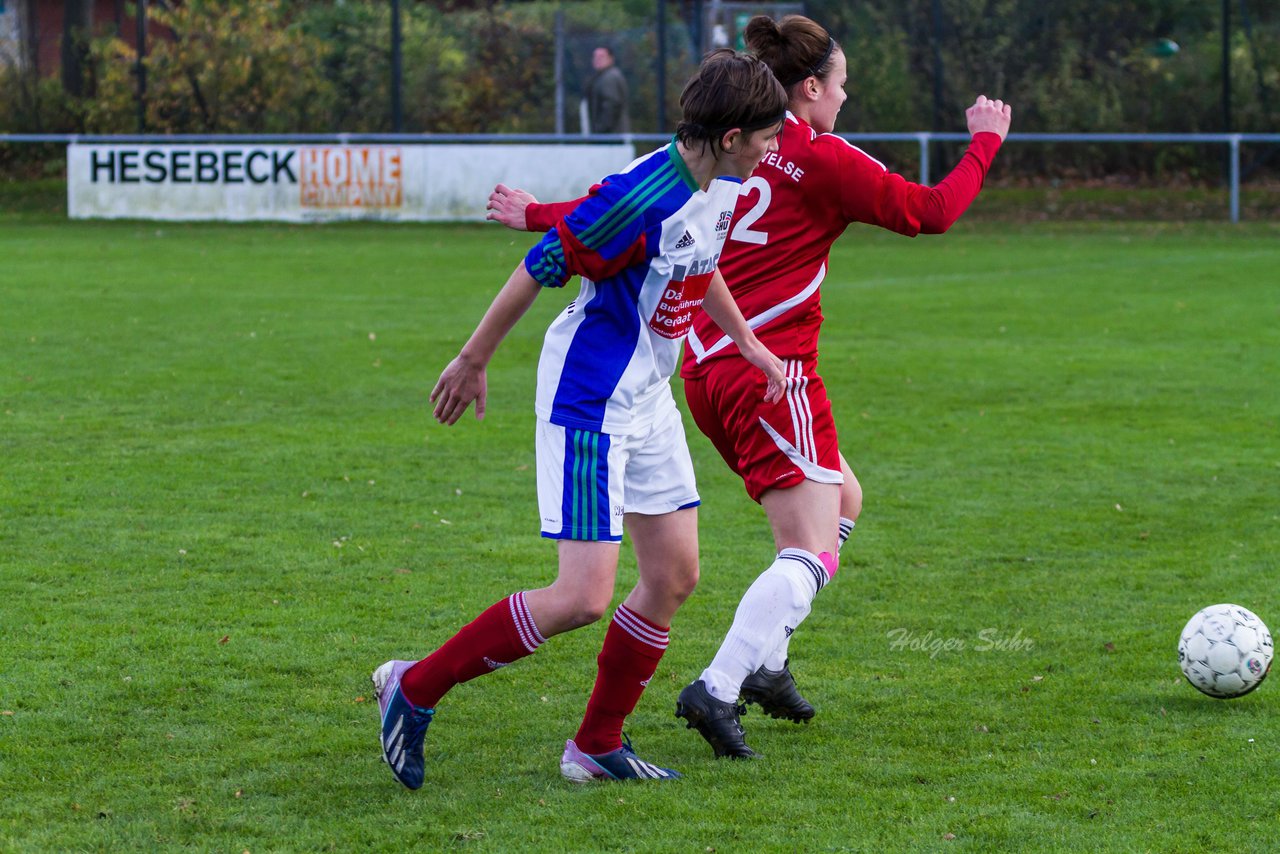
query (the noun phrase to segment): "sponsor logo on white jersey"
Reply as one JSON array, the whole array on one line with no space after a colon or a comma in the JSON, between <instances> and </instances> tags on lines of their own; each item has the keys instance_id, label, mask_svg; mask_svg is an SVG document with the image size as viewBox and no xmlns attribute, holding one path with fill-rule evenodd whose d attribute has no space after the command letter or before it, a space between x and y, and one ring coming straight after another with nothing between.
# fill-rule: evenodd
<instances>
[{"instance_id":1,"label":"sponsor logo on white jersey","mask_svg":"<svg viewBox=\"0 0 1280 854\"><path fill-rule=\"evenodd\" d=\"M721 211L716 227L717 238L723 239L727 233L731 223L733 215L733 209L727 209Z\"/></svg>"}]
</instances>

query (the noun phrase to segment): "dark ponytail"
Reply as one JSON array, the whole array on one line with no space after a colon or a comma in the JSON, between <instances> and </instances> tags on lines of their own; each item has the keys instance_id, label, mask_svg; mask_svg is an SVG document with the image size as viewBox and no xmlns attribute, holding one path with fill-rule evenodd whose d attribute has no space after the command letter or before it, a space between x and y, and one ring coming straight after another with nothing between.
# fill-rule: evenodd
<instances>
[{"instance_id":1,"label":"dark ponytail","mask_svg":"<svg viewBox=\"0 0 1280 854\"><path fill-rule=\"evenodd\" d=\"M744 30L744 40L748 49L763 60L772 70L784 87L788 89L813 75L823 80L831 69L831 60L839 46L825 28L808 18L800 15L787 15L777 22L766 16L754 16Z\"/></svg>"}]
</instances>

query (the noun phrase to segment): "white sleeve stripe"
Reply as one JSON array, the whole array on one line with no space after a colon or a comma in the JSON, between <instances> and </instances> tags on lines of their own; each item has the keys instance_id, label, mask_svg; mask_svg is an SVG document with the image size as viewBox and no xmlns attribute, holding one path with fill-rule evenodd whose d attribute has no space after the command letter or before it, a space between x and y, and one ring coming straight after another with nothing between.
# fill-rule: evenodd
<instances>
[{"instance_id":1,"label":"white sleeve stripe","mask_svg":"<svg viewBox=\"0 0 1280 854\"><path fill-rule=\"evenodd\" d=\"M862 149L839 136L834 134L821 134L820 137L830 137L843 143L851 149L857 152L874 163L883 171L889 171L884 163L873 157Z\"/></svg>"},{"instance_id":2,"label":"white sleeve stripe","mask_svg":"<svg viewBox=\"0 0 1280 854\"><path fill-rule=\"evenodd\" d=\"M817 291L825 277L826 267L824 262L812 281L799 293L783 301L748 319L748 326L754 330L766 323L780 316L791 309L803 303ZM726 334L709 347L705 347L691 330L688 340L697 362L701 363L706 357L714 354L734 343Z\"/></svg>"}]
</instances>

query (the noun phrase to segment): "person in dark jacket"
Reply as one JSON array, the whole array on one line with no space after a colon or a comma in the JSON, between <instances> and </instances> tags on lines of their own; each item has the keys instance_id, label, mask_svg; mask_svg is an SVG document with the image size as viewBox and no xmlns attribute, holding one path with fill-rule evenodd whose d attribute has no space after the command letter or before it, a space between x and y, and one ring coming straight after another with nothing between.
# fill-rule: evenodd
<instances>
[{"instance_id":1,"label":"person in dark jacket","mask_svg":"<svg viewBox=\"0 0 1280 854\"><path fill-rule=\"evenodd\" d=\"M600 46L593 50L592 64L595 72L588 80L585 92L589 122L589 132L595 134L614 134L631 132L627 110L628 89L625 77L615 63L614 55L610 47Z\"/></svg>"}]
</instances>

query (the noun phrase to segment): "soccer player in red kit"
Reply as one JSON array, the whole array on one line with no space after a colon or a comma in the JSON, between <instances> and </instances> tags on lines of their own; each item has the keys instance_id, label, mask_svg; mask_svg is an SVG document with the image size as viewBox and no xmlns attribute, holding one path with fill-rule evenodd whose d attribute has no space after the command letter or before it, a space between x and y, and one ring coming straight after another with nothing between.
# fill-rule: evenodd
<instances>
[{"instance_id":1,"label":"soccer player in red kit","mask_svg":"<svg viewBox=\"0 0 1280 854\"><path fill-rule=\"evenodd\" d=\"M836 575L839 552L863 506L861 488L840 449L830 402L817 366L819 332L823 320L820 299L830 248L851 222L868 223L909 236L946 231L974 200L1011 123L1011 106L982 96L965 112L972 142L955 169L933 188L910 182L831 132L846 97L846 55L822 26L795 14L776 21L760 15L747 23L746 46L768 64L788 92L788 115L778 151L768 155L744 184L720 267L733 296L757 336L787 365L788 393L778 403L762 404L759 378L709 316L698 315L687 340L682 370L689 412L770 519L778 554L743 596L730 629L710 665L679 696L676 713L709 742L718 756L754 757L743 736L738 698L759 704L767 714L800 722L812 718L815 710L797 691L787 663L789 638L809 612L815 595ZM490 199L491 218L513 227L546 230L578 202L539 206L526 194L499 185Z\"/></svg>"}]
</instances>

